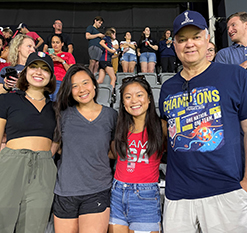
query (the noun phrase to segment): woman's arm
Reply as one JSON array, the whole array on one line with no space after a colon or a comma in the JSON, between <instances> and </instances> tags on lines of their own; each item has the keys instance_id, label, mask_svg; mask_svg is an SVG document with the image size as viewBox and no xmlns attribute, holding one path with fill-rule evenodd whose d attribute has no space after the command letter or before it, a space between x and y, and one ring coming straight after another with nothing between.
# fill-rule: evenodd
<instances>
[{"instance_id":1,"label":"woman's arm","mask_svg":"<svg viewBox=\"0 0 247 233\"><path fill-rule=\"evenodd\" d=\"M1 145L2 141L5 129L6 123L6 119L0 118L0 143Z\"/></svg>"},{"instance_id":2,"label":"woman's arm","mask_svg":"<svg viewBox=\"0 0 247 233\"><path fill-rule=\"evenodd\" d=\"M101 40L100 43L100 45L111 53L115 53L115 50L111 49L105 44L105 40Z\"/></svg>"},{"instance_id":3,"label":"woman's arm","mask_svg":"<svg viewBox=\"0 0 247 233\"><path fill-rule=\"evenodd\" d=\"M147 44L153 49L157 51L158 49L158 45L153 45L149 42L151 41L147 41Z\"/></svg>"},{"instance_id":4,"label":"woman's arm","mask_svg":"<svg viewBox=\"0 0 247 233\"><path fill-rule=\"evenodd\" d=\"M66 71L74 64L69 64L64 60L60 57L56 55L52 54L50 55L53 61L56 61L62 63L63 66Z\"/></svg>"},{"instance_id":5,"label":"woman's arm","mask_svg":"<svg viewBox=\"0 0 247 233\"><path fill-rule=\"evenodd\" d=\"M108 152L108 157L111 159L117 159L117 154L115 150L115 145L114 141L112 141L110 147L109 154Z\"/></svg>"},{"instance_id":6,"label":"woman's arm","mask_svg":"<svg viewBox=\"0 0 247 233\"><path fill-rule=\"evenodd\" d=\"M59 149L59 143L53 142L52 143L51 148L52 156L56 155L55 154Z\"/></svg>"},{"instance_id":7,"label":"woman's arm","mask_svg":"<svg viewBox=\"0 0 247 233\"><path fill-rule=\"evenodd\" d=\"M167 122L165 120L161 119L162 128L163 136L164 150L165 152L167 149L167 141L168 137L167 132Z\"/></svg>"}]
</instances>

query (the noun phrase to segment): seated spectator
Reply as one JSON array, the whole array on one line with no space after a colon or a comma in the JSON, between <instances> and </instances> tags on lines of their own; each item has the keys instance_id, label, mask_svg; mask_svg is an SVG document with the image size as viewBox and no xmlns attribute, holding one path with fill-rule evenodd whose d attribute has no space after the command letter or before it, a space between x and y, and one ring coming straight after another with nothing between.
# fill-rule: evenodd
<instances>
[{"instance_id":1,"label":"seated spectator","mask_svg":"<svg viewBox=\"0 0 247 233\"><path fill-rule=\"evenodd\" d=\"M52 101L55 101L56 99L56 95L58 91L62 81L69 67L75 64L75 59L73 55L71 53L62 51L62 47L64 46L63 36L62 38L61 34L56 34L51 37L51 42L54 52L49 53L54 63L54 73L56 77L56 89L54 93L50 96Z\"/></svg>"},{"instance_id":2,"label":"seated spectator","mask_svg":"<svg viewBox=\"0 0 247 233\"><path fill-rule=\"evenodd\" d=\"M217 51L216 45L212 42L210 41L208 45L206 56L207 60L210 61L214 61Z\"/></svg>"},{"instance_id":3,"label":"seated spectator","mask_svg":"<svg viewBox=\"0 0 247 233\"><path fill-rule=\"evenodd\" d=\"M25 64L28 57L31 53L35 52L35 44L32 38L26 35L18 34L13 40L12 38L9 49L8 60L10 63L11 67L15 68L18 74L19 73L23 70ZM7 79L6 76L4 79L0 77L0 93L6 93L12 90L12 88L15 88L18 78L14 77L11 77L11 79ZM5 67L0 71L0 75L5 75L7 66Z\"/></svg>"},{"instance_id":4,"label":"seated spectator","mask_svg":"<svg viewBox=\"0 0 247 233\"><path fill-rule=\"evenodd\" d=\"M36 44L35 47L36 49L40 47L43 43L44 41L37 33L33 31L29 31L26 24L22 23L21 22L17 28L18 31L19 29L19 32L25 35L29 35L28 36L32 37Z\"/></svg>"},{"instance_id":5,"label":"seated spectator","mask_svg":"<svg viewBox=\"0 0 247 233\"><path fill-rule=\"evenodd\" d=\"M163 34L163 35L159 43L160 60L161 62L162 71L163 73L168 72L175 72L176 56L175 50L174 48L170 30L166 30Z\"/></svg>"},{"instance_id":6,"label":"seated spectator","mask_svg":"<svg viewBox=\"0 0 247 233\"><path fill-rule=\"evenodd\" d=\"M149 27L145 27L142 33L141 38L138 44L138 48L137 51L139 58L140 56L141 72L146 73L153 73L155 68L155 65L157 61L156 54L157 49L158 51L158 45L156 41L151 36L151 32Z\"/></svg>"},{"instance_id":7,"label":"seated spectator","mask_svg":"<svg viewBox=\"0 0 247 233\"><path fill-rule=\"evenodd\" d=\"M65 33L62 32L63 24L61 21L62 20L55 20L55 22L53 24L54 32L47 37L44 43L43 51L46 52L48 52L48 48L52 48L51 41L54 34L57 35L61 35L63 39L64 43L62 50L62 51L71 53L72 55L73 51L73 44L69 35Z\"/></svg>"},{"instance_id":8,"label":"seated spectator","mask_svg":"<svg viewBox=\"0 0 247 233\"><path fill-rule=\"evenodd\" d=\"M122 52L121 63L123 71L124 72L126 73L127 72L133 73L137 62L136 51L137 44L135 41L131 41L131 34L130 32L126 32L124 37L125 39L125 41L121 41L120 44L120 48Z\"/></svg>"},{"instance_id":9,"label":"seated spectator","mask_svg":"<svg viewBox=\"0 0 247 233\"><path fill-rule=\"evenodd\" d=\"M114 40L116 37L115 33L112 29L108 29L105 34L105 36L100 42L101 47L102 45L103 51L102 55L99 61L99 76L97 82L99 83L103 83L106 73L108 74L111 80L111 84L114 89L115 87L116 77L111 62L112 56L115 52L115 51L112 47L111 39L112 40Z\"/></svg>"}]
</instances>

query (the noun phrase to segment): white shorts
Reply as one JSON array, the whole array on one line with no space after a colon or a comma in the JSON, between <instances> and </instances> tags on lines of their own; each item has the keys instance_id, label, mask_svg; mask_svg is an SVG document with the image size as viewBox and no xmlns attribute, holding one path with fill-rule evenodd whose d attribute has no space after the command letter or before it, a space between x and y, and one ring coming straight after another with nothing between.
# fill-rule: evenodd
<instances>
[{"instance_id":1,"label":"white shorts","mask_svg":"<svg viewBox=\"0 0 247 233\"><path fill-rule=\"evenodd\" d=\"M163 224L164 233L197 233L201 232L206 233L247 233L247 193L244 189L240 189L235 191L227 193L206 198L194 199L183 199L175 201L171 200L165 199L164 207Z\"/></svg>"}]
</instances>

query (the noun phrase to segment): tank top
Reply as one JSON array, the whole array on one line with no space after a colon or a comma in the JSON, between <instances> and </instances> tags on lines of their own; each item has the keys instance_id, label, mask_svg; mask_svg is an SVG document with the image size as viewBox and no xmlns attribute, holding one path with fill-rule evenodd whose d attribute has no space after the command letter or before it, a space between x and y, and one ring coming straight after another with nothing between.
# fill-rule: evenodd
<instances>
[{"instance_id":1,"label":"tank top","mask_svg":"<svg viewBox=\"0 0 247 233\"><path fill-rule=\"evenodd\" d=\"M151 183L158 182L159 174L159 166L161 158L157 158L157 153L155 153L149 157L145 154L147 148L148 140L147 130L145 128L144 132L136 133L131 133L129 132L128 136L128 140L129 150L127 153L127 158L123 159L118 156L115 174L114 178L122 182L131 183Z\"/></svg>"}]
</instances>

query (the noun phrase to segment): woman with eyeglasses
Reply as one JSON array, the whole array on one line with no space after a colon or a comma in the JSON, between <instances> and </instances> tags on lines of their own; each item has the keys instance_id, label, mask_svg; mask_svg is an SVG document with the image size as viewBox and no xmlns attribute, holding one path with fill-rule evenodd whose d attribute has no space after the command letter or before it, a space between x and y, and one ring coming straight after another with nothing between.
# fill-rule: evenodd
<instances>
[{"instance_id":1,"label":"woman with eyeglasses","mask_svg":"<svg viewBox=\"0 0 247 233\"><path fill-rule=\"evenodd\" d=\"M163 35L159 43L159 47L160 63L162 67L162 73L168 72L173 73L171 72L175 72L176 56L175 49L173 44L173 40L171 36L171 31L169 30L165 30L167 31L164 31Z\"/></svg>"},{"instance_id":2,"label":"woman with eyeglasses","mask_svg":"<svg viewBox=\"0 0 247 233\"><path fill-rule=\"evenodd\" d=\"M214 59L216 55L217 51L216 46L213 42L210 41L208 45L206 56L207 60L210 61L214 61Z\"/></svg>"},{"instance_id":3,"label":"woman with eyeglasses","mask_svg":"<svg viewBox=\"0 0 247 233\"><path fill-rule=\"evenodd\" d=\"M163 120L160 120L156 112L155 107L154 100L151 88L144 76L126 77L125 78L120 89L120 105L115 137L115 148L117 160L116 169L112 186L111 195L111 211L110 218L109 233L119 232L124 233L140 231L158 233L160 229L161 215L160 197L158 184L159 172L159 165L164 150L164 146L166 135L166 125Z\"/></svg>"},{"instance_id":4,"label":"woman with eyeglasses","mask_svg":"<svg viewBox=\"0 0 247 233\"><path fill-rule=\"evenodd\" d=\"M79 64L75 64L69 68L61 84L57 97L56 109L57 123L57 127L55 131L55 141L62 144L61 164L59 166L57 179L54 192L55 194L53 211L55 216L54 218L55 232L58 233L72 232L89 233L106 233L108 228L110 209L110 192L112 177L112 173L109 162L108 154L112 142L114 138L115 129L117 118L117 112L112 108L100 105L96 102L98 90L98 84L92 72L86 67Z\"/></svg>"}]
</instances>

